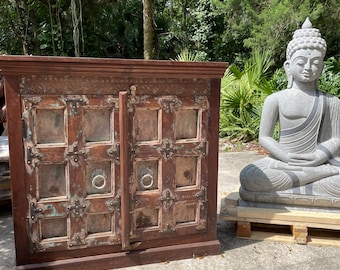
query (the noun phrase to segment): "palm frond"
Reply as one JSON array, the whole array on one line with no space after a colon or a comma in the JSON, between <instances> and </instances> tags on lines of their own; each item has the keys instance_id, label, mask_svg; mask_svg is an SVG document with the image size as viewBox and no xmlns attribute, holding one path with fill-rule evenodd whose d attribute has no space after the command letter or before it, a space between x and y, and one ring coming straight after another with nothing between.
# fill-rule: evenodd
<instances>
[{"instance_id":1,"label":"palm frond","mask_svg":"<svg viewBox=\"0 0 340 270\"><path fill-rule=\"evenodd\" d=\"M183 49L176 57L177 58L171 60L178 61L191 62L195 62L199 61L199 55L197 53L191 52L187 49Z\"/></svg>"}]
</instances>

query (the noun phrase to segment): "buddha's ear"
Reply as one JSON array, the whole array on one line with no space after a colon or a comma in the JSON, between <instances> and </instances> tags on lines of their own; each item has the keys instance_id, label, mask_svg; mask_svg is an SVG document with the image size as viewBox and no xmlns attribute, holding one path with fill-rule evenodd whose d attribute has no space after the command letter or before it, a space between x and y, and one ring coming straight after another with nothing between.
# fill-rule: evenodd
<instances>
[{"instance_id":1,"label":"buddha's ear","mask_svg":"<svg viewBox=\"0 0 340 270\"><path fill-rule=\"evenodd\" d=\"M288 60L287 59L284 63L284 67L287 77L288 81L287 86L287 88L291 88L292 87L293 79L292 74L290 74L290 61Z\"/></svg>"},{"instance_id":2,"label":"buddha's ear","mask_svg":"<svg viewBox=\"0 0 340 270\"><path fill-rule=\"evenodd\" d=\"M287 75L288 77L290 74L289 70L290 66L290 61L288 60L287 59L284 63L284 68Z\"/></svg>"}]
</instances>

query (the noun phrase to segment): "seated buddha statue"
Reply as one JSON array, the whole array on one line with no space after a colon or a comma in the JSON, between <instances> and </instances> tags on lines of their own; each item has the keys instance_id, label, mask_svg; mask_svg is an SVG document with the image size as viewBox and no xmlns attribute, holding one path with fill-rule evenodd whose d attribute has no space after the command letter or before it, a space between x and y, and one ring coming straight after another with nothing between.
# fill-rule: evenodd
<instances>
[{"instance_id":1,"label":"seated buddha statue","mask_svg":"<svg viewBox=\"0 0 340 270\"><path fill-rule=\"evenodd\" d=\"M259 137L259 142L265 149L269 151L270 155L247 166L240 172L240 197L245 201L273 203L298 204L298 197L303 198L303 204L318 206L340 207L340 103L338 98L318 90L317 83L324 66L323 60L325 56L327 46L318 29L312 27L311 21L307 18L301 29L296 30L292 39L287 46L286 57L284 67L288 80L287 89L273 93L266 98L262 110ZM273 136L275 127L279 122L279 139L275 140Z\"/></svg>"}]
</instances>

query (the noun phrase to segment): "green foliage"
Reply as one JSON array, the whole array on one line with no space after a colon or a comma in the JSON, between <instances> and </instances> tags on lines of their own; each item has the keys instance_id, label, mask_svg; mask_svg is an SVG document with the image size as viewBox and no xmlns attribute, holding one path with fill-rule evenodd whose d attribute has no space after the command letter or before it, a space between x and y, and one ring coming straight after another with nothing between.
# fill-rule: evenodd
<instances>
[{"instance_id":1,"label":"green foliage","mask_svg":"<svg viewBox=\"0 0 340 270\"><path fill-rule=\"evenodd\" d=\"M191 52L187 49L183 49L180 54L178 54L174 60L177 61L195 62L200 61L204 61L200 57L199 53Z\"/></svg>"},{"instance_id":2,"label":"green foliage","mask_svg":"<svg viewBox=\"0 0 340 270\"><path fill-rule=\"evenodd\" d=\"M313 24L320 29L328 44L328 56L340 55L340 47L338 43L340 36L338 29L340 22L340 9L338 0L320 0L316 1L306 0L233 0L224 1L217 0L153 0L154 20L154 50L156 59L169 59L174 58L185 48L192 52L196 52L201 60L226 61L240 65L248 58L253 50L268 51L275 61L276 68L284 62L286 45L291 38L293 31L300 27L308 15ZM80 32L79 49L81 56L132 58L143 58L143 2L139 0L43 0L1 0L0 5L0 52L8 54L22 54L71 56L75 54L71 2L77 3L77 13L82 18L78 26Z\"/></svg>"},{"instance_id":3,"label":"green foliage","mask_svg":"<svg viewBox=\"0 0 340 270\"><path fill-rule=\"evenodd\" d=\"M252 140L257 138L260 120L262 103L263 103L265 97L273 91L272 86L269 82L266 75L272 63L268 53L261 53L255 50L254 52L249 60L245 62L243 71L233 64L227 70L222 80L221 95L220 126L220 136L226 136L232 138L236 138L244 140Z\"/></svg>"},{"instance_id":4,"label":"green foliage","mask_svg":"<svg viewBox=\"0 0 340 270\"><path fill-rule=\"evenodd\" d=\"M84 17L88 19L85 24L84 28L85 34L86 50L85 55L100 57L127 58L143 58L143 21L142 12L143 10L142 1L138 0L120 0L116 1L101 1L103 5L98 5L90 6L84 10L85 13Z\"/></svg>"},{"instance_id":5,"label":"green foliage","mask_svg":"<svg viewBox=\"0 0 340 270\"><path fill-rule=\"evenodd\" d=\"M245 46L253 50L256 49L269 51L275 62L277 67L281 66L285 59L286 47L293 34L296 29L300 28L306 17L309 17L314 25L318 26L320 25L316 23L320 17L325 11L324 6L321 1L299 0L269 0L263 1L263 5L257 17L257 23L252 26L250 36L244 40Z\"/></svg>"},{"instance_id":6,"label":"green foliage","mask_svg":"<svg viewBox=\"0 0 340 270\"><path fill-rule=\"evenodd\" d=\"M220 60L226 60L232 63L242 63L245 59L249 58L251 50L244 46L244 40L250 36L251 32L252 26L256 24L257 10L256 6L259 1L251 0L242 0L244 1L235 0L225 1L213 0L213 11L215 15L215 19L213 28L214 36L213 44L214 48L214 55L213 59Z\"/></svg>"},{"instance_id":7,"label":"green foliage","mask_svg":"<svg viewBox=\"0 0 340 270\"><path fill-rule=\"evenodd\" d=\"M3 0L0 4L0 52L8 54L60 55L61 56L74 56L73 29L71 1L67 0L49 0L45 1L29 0ZM143 34L142 1L138 0L117 0L113 1L103 0L77 0L77 8L81 10L81 15L82 19L79 23L80 37L81 56L111 57L130 58L143 58L143 52Z\"/></svg>"},{"instance_id":8,"label":"green foliage","mask_svg":"<svg viewBox=\"0 0 340 270\"><path fill-rule=\"evenodd\" d=\"M159 1L155 6L156 11L155 15L156 29L156 39L158 58L162 58L169 59L173 58L185 48L199 55L200 60L210 60L214 59L214 44L213 42L215 33L213 27L215 24L215 14L212 9L211 0L202 0L198 1L192 0L174 0L172 1ZM168 21L164 21L166 17Z\"/></svg>"},{"instance_id":9,"label":"green foliage","mask_svg":"<svg viewBox=\"0 0 340 270\"><path fill-rule=\"evenodd\" d=\"M174 59L178 61L227 61L232 64L222 80L221 117L221 135L247 139L257 138L261 108L264 97L275 91L285 88L287 83L286 75L282 67L285 60L286 47L294 31L301 26L308 15L314 26L319 28L328 45L326 65L319 82L319 89L340 97L340 52L339 39L340 11L339 0L230 0L226 1L216 0L153 0L155 59ZM75 56L74 40L71 2L76 3L78 12L82 19L79 23L79 51L81 56L127 58L143 58L143 2L139 0L1 0L0 5L0 53L69 56Z\"/></svg>"},{"instance_id":10,"label":"green foliage","mask_svg":"<svg viewBox=\"0 0 340 270\"><path fill-rule=\"evenodd\" d=\"M335 57L329 57L325 62L325 66L321 77L319 81L319 85L318 86L320 90L336 96L340 98L340 59L336 59Z\"/></svg>"}]
</instances>

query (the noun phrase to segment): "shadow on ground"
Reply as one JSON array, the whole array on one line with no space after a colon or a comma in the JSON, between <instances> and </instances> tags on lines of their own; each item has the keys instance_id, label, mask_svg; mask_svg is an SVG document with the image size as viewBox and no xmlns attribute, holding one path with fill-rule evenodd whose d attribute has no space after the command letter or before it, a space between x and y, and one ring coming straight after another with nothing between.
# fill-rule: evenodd
<instances>
[{"instance_id":1,"label":"shadow on ground","mask_svg":"<svg viewBox=\"0 0 340 270\"><path fill-rule=\"evenodd\" d=\"M11 269L15 266L15 257L14 236L13 223L12 218L12 214L10 204L6 204L4 205L0 205L0 251L1 257L0 270Z\"/></svg>"}]
</instances>

